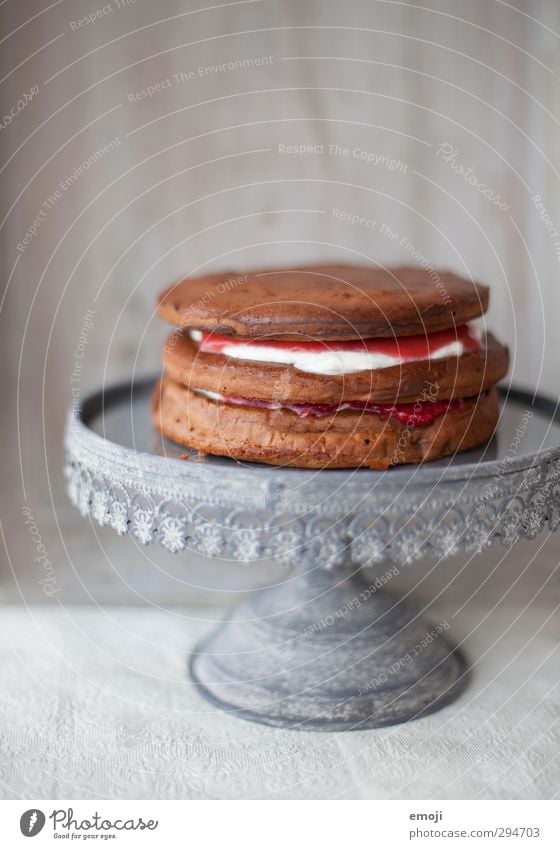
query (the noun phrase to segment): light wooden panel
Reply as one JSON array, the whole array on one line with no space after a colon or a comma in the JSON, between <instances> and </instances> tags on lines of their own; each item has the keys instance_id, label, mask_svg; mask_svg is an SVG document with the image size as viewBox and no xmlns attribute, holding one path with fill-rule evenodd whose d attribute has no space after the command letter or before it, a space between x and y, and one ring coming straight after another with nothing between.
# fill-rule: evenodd
<instances>
[{"instance_id":1,"label":"light wooden panel","mask_svg":"<svg viewBox=\"0 0 560 849\"><path fill-rule=\"evenodd\" d=\"M554 1L515 5L484 0L467 4L446 0L425 3L258 0L203 9L203 2L66 2L52 5L9 1L2 8L5 33L15 32L2 44L4 115L36 85L38 93L0 133L3 143L2 246L6 292L0 341L7 384L2 412L8 455L5 462L8 525L17 557L30 558L34 550L22 529L23 483L55 557L66 557L51 515L53 504L63 512L63 526L79 533L80 520L66 509L59 472L61 430L71 394L74 356L85 314L93 310L78 389L82 392L100 383L157 368L164 331L152 314L158 288L182 273L205 269L334 257L390 263L412 258L405 244L428 261L489 282L493 287L489 323L512 345L514 382L555 395L558 389L559 317L560 224L558 99L560 10ZM335 208L376 223L371 226L340 221ZM301 155L286 152L286 145L314 147ZM104 8L111 10L80 26L77 21ZM37 217L36 232L18 249ZM473 183L475 179L487 187L488 198Z\"/></svg>"}]
</instances>

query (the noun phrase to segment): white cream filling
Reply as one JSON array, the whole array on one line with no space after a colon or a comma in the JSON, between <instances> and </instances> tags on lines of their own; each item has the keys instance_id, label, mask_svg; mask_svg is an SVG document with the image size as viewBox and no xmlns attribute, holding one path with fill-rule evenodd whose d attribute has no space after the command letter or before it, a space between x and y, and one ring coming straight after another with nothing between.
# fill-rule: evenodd
<instances>
[{"instance_id":1,"label":"white cream filling","mask_svg":"<svg viewBox=\"0 0 560 849\"><path fill-rule=\"evenodd\" d=\"M318 351L301 351L262 345L238 344L225 346L221 349L220 354L236 359L278 364L292 365L300 371L323 375L342 375L361 371L383 369L414 360L366 351L334 351L330 350ZM465 347L461 341L456 340L432 352L430 359L434 360L462 356L465 352ZM202 331L190 330L190 337L197 343L202 340Z\"/></svg>"},{"instance_id":2,"label":"white cream filling","mask_svg":"<svg viewBox=\"0 0 560 849\"><path fill-rule=\"evenodd\" d=\"M193 393L213 401L220 402L224 402L225 396L211 391L198 388L192 388ZM248 402L251 405L256 405L254 400L240 398L236 399L228 398L228 402L231 404L235 403L235 399L240 405L244 405L244 402ZM278 409L282 408L283 404L279 402L266 402L266 406L270 408Z\"/></svg>"}]
</instances>

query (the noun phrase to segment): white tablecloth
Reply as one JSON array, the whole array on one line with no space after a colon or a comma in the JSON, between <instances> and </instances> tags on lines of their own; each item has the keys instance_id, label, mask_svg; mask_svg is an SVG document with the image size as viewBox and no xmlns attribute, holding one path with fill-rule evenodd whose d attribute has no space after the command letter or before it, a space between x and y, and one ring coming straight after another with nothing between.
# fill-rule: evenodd
<instances>
[{"instance_id":1,"label":"white tablecloth","mask_svg":"<svg viewBox=\"0 0 560 849\"><path fill-rule=\"evenodd\" d=\"M442 600L431 616L452 617L451 637L464 642L469 658L475 662L471 685L458 701L436 714L400 727L347 733L307 733L269 729L222 714L203 701L186 678L186 653L224 610L198 607L164 610L146 607L114 606L4 604L1 608L0 703L2 733L0 795L5 798L160 798L183 799L294 798L552 798L560 792L560 652L558 648L558 581L554 582L557 561L550 554L535 584L534 578L525 588L513 577L503 589L506 595L498 604L481 589L479 602L460 608ZM499 581L488 582L489 596L499 590Z\"/></svg>"}]
</instances>

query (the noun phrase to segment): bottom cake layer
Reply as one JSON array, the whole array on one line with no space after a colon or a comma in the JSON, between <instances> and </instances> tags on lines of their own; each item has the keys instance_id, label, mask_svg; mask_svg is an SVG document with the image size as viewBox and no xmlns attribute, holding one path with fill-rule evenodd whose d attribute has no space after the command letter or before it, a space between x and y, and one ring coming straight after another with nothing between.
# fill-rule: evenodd
<instances>
[{"instance_id":1,"label":"bottom cake layer","mask_svg":"<svg viewBox=\"0 0 560 849\"><path fill-rule=\"evenodd\" d=\"M430 461L478 446L492 437L499 415L498 397L495 387L477 397L463 399L426 425L416 425L413 418L403 422L396 416L384 416L374 412L346 409L322 416L302 416L286 408L273 409L214 400L184 387L165 377L155 388L152 413L154 425L167 437L178 443L202 452L226 456L241 460L311 469L367 467L381 471L392 465Z\"/></svg>"}]
</instances>

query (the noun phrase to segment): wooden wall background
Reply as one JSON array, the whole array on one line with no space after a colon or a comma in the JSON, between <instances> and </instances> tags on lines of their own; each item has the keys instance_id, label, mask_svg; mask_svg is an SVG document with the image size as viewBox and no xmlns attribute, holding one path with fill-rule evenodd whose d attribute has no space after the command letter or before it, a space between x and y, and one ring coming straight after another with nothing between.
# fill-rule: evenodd
<instances>
[{"instance_id":1,"label":"wooden wall background","mask_svg":"<svg viewBox=\"0 0 560 849\"><path fill-rule=\"evenodd\" d=\"M434 266L446 266L493 284L489 324L512 345L514 383L559 395L560 241L559 143L560 7L555 1L437 0L407 3L394 0L251 0L226 3L132 0L5 1L2 5L1 83L3 115L31 96L21 112L1 126L3 304L1 333L3 526L9 558L5 560L4 593L15 592L11 569L26 577L26 597L39 593L33 545L22 519L23 486L50 555L69 591L110 599L136 581L134 592L177 596L177 581L186 580L190 593L198 578L184 577L184 565L158 552L133 551L130 542L95 532L66 505L61 476L61 434L69 399L73 355L87 310L93 310L80 390L156 368L165 331L153 314L156 291L179 275L203 269L331 258L392 263L411 259L402 246L403 237ZM331 211L338 208L376 222L375 228L340 221ZM282 153L280 145L319 145L315 152L298 155ZM487 198L457 170L459 165L489 189ZM192 575L208 578L213 567L196 560ZM443 144L456 151L447 162L440 151ZM329 144L349 149L349 155L329 151ZM151 96L136 93L160 86Z\"/></svg>"}]
</instances>

